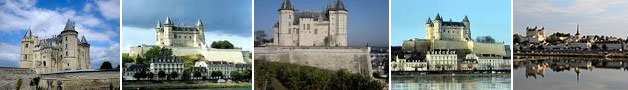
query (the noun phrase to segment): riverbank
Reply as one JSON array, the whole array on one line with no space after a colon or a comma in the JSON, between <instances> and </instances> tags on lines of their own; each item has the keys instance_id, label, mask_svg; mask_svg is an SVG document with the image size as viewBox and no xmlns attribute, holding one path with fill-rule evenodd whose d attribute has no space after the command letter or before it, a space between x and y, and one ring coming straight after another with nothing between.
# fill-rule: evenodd
<instances>
[{"instance_id":1,"label":"riverbank","mask_svg":"<svg viewBox=\"0 0 628 90\"><path fill-rule=\"evenodd\" d=\"M246 83L199 83L189 84L182 82L165 82L163 83L152 83L148 84L144 83L125 83L122 88L125 89L148 89L152 90L169 89L201 89L220 88L250 88L252 87L250 82Z\"/></svg>"},{"instance_id":2,"label":"riverbank","mask_svg":"<svg viewBox=\"0 0 628 90\"><path fill-rule=\"evenodd\" d=\"M407 74L409 73L404 74L398 73L393 72L392 77L393 78L403 78L420 77L429 77L436 76L440 77L445 76L495 76L510 75L510 72L496 73L467 73L449 74L425 74L415 73Z\"/></svg>"},{"instance_id":3,"label":"riverbank","mask_svg":"<svg viewBox=\"0 0 628 90\"><path fill-rule=\"evenodd\" d=\"M514 55L521 56L555 56L572 57L594 57L603 58L607 57L612 58L628 58L628 55L621 53L607 53L609 54L603 53L513 53Z\"/></svg>"}]
</instances>

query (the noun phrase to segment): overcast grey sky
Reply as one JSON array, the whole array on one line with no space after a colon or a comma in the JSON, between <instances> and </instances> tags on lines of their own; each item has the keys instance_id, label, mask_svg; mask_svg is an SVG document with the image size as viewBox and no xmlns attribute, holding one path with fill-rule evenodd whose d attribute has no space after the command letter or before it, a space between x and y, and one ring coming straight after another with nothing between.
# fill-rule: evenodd
<instances>
[{"instance_id":1,"label":"overcast grey sky","mask_svg":"<svg viewBox=\"0 0 628 90\"><path fill-rule=\"evenodd\" d=\"M624 38L628 35L628 29L624 26L628 25L628 4L628 0L514 0L513 13L514 25L513 29L515 34L525 35L525 31L526 26L535 27L533 26L545 27L546 29L547 36L556 32L562 32L574 34L576 33L576 26L579 22L580 28L580 33L584 35L603 35Z\"/></svg>"}]
</instances>

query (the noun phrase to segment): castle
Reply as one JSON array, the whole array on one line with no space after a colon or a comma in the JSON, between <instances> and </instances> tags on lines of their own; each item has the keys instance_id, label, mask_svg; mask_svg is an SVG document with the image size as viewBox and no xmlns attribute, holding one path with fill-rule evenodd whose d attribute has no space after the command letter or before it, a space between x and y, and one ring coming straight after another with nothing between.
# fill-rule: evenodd
<instances>
[{"instance_id":1,"label":"castle","mask_svg":"<svg viewBox=\"0 0 628 90\"><path fill-rule=\"evenodd\" d=\"M431 20L428 16L428 20L426 22L425 29L427 33L428 34L424 37L427 39L436 40L444 40L463 41L470 41L471 39L470 27L470 23L467 16L466 15L462 21L463 22L445 21L441 17L438 13L434 20Z\"/></svg>"},{"instance_id":2,"label":"castle","mask_svg":"<svg viewBox=\"0 0 628 90\"><path fill-rule=\"evenodd\" d=\"M426 54L426 51L438 51L443 50L447 51L454 50L458 50L458 52L463 51L467 53L458 53L463 55L466 54L489 55L493 55L506 56L505 47L502 43L488 43L474 42L471 37L470 22L466 15L463 20L459 22L453 21L451 20L447 21L443 20L441 16L438 13L433 21L429 17L425 25L426 39L412 39L404 41L402 47L403 51L411 53L419 52L420 53Z\"/></svg>"},{"instance_id":3,"label":"castle","mask_svg":"<svg viewBox=\"0 0 628 90\"><path fill-rule=\"evenodd\" d=\"M279 46L347 46L347 10L342 1L338 0L333 4L328 5L326 9L322 11L300 11L295 9L292 5L291 0L285 0L282 4L279 10L279 21L274 23L273 30L274 34L273 39L273 44Z\"/></svg>"},{"instance_id":4,"label":"castle","mask_svg":"<svg viewBox=\"0 0 628 90\"><path fill-rule=\"evenodd\" d=\"M20 59L20 68L25 68L34 69L38 73L58 72L62 71L77 70L84 70L89 69L90 63L90 45L87 41L83 35L81 39L78 38L78 33L75 29L75 22L68 20L63 31L59 35L55 35L49 38L41 38L37 36L34 36L30 29L29 29L25 35L21 40Z\"/></svg>"},{"instance_id":5,"label":"castle","mask_svg":"<svg viewBox=\"0 0 628 90\"><path fill-rule=\"evenodd\" d=\"M202 20L198 19L196 24L192 26L181 25L177 25L172 21L170 17L167 17L162 25L161 21L157 21L157 24L155 28L155 34L156 38L155 45L146 45L144 44L131 47L129 54L131 57L142 56L142 54L154 47L164 47L172 49L173 55L178 56L194 55L199 54L203 55L205 60L212 61L226 61L234 63L248 63L249 61L243 57L242 48L226 49L219 49L207 47L205 40L204 30Z\"/></svg>"},{"instance_id":6,"label":"castle","mask_svg":"<svg viewBox=\"0 0 628 90\"><path fill-rule=\"evenodd\" d=\"M196 25L194 26L187 26L183 25L177 26L172 23L169 17L167 17L165 22L162 25L158 20L156 27L155 26L156 34L156 45L161 47L165 46L186 47L205 47L206 45L205 43L203 25L200 19L198 20Z\"/></svg>"},{"instance_id":7,"label":"castle","mask_svg":"<svg viewBox=\"0 0 628 90\"><path fill-rule=\"evenodd\" d=\"M533 43L535 43L544 42L546 38L545 35L546 31L544 27L540 28L539 29L536 25L534 28L526 27L526 35L523 41L527 41ZM579 36L579 32L578 30L578 34Z\"/></svg>"}]
</instances>

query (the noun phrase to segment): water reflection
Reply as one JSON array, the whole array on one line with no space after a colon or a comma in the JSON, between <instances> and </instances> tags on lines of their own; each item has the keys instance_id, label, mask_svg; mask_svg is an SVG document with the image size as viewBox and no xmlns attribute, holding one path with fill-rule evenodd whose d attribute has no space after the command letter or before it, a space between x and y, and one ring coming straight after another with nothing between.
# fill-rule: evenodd
<instances>
[{"instance_id":1,"label":"water reflection","mask_svg":"<svg viewBox=\"0 0 628 90\"><path fill-rule=\"evenodd\" d=\"M395 90L438 90L458 90L463 89L468 90L466 89L473 90L510 90L510 82L511 80L509 72L505 74L460 74L452 75L448 74L430 75L424 75L404 77L392 77L392 89Z\"/></svg>"},{"instance_id":2,"label":"water reflection","mask_svg":"<svg viewBox=\"0 0 628 90\"><path fill-rule=\"evenodd\" d=\"M580 58L558 57L515 57L513 63L514 71L514 85L515 89L547 89L551 88L570 89L622 89L628 88L628 76L628 60L618 59L592 58Z\"/></svg>"}]
</instances>

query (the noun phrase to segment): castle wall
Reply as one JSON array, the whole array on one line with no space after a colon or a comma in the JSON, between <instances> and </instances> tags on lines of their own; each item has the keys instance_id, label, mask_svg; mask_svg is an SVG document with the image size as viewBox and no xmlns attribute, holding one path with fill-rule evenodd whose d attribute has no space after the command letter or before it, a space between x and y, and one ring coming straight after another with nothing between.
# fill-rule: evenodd
<instances>
[{"instance_id":1,"label":"castle wall","mask_svg":"<svg viewBox=\"0 0 628 90\"><path fill-rule=\"evenodd\" d=\"M475 42L475 44L473 48L474 52L474 53L479 54L492 54L497 55L506 56L506 54L505 47L503 43L481 43Z\"/></svg>"},{"instance_id":2,"label":"castle wall","mask_svg":"<svg viewBox=\"0 0 628 90\"><path fill-rule=\"evenodd\" d=\"M266 60L276 62L292 63L295 64L309 66L329 70L339 70L344 69L350 72L355 73L371 76L371 63L369 60L369 49L361 47L255 47L254 60Z\"/></svg>"}]
</instances>

